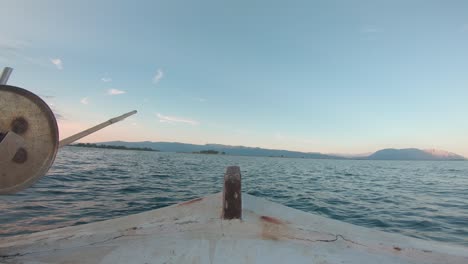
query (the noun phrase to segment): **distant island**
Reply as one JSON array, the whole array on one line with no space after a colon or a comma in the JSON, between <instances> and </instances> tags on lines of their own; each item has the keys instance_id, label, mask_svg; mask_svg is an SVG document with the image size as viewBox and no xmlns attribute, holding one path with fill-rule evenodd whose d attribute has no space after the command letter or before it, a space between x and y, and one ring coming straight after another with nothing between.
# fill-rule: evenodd
<instances>
[{"instance_id":1,"label":"distant island","mask_svg":"<svg viewBox=\"0 0 468 264\"><path fill-rule=\"evenodd\" d=\"M112 145L130 147L146 147L160 150L162 152L191 153L199 153L208 150L216 151L222 154L223 152L227 155L244 156L256 156L294 158L325 159L344 159L341 157L318 153L307 153L294 151L269 149L239 146L234 146L215 144L209 144L201 145L172 142L149 142L151 141L137 142L112 141L108 142L101 142L96 144Z\"/></svg>"},{"instance_id":2,"label":"distant island","mask_svg":"<svg viewBox=\"0 0 468 264\"><path fill-rule=\"evenodd\" d=\"M96 148L107 149L127 150L147 151L160 151L151 148L145 147L130 147L114 145L95 144L91 143L77 143L69 146L78 147Z\"/></svg>"},{"instance_id":3,"label":"distant island","mask_svg":"<svg viewBox=\"0 0 468 264\"><path fill-rule=\"evenodd\" d=\"M257 156L272 157L295 158L317 159L366 160L428 160L453 161L466 160L466 158L460 155L445 151L432 149L428 150L423 150L414 148L398 149L383 149L367 155L352 156L350 155L343 156L338 154L325 154L313 152L305 152L271 149L267 149L255 147L235 146L216 144L208 144L202 145L173 142L151 142L149 141L137 142L111 141L109 142L96 143L99 144L114 146L124 146L128 148L144 148L157 149L162 152L196 153L207 154L218 154L223 152L227 155L246 156Z\"/></svg>"}]
</instances>

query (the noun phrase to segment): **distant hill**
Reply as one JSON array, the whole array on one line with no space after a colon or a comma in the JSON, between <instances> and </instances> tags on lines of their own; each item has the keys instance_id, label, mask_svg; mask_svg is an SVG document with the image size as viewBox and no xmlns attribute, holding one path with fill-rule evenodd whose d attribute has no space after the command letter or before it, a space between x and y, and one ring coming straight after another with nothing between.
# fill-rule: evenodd
<instances>
[{"instance_id":1,"label":"distant hill","mask_svg":"<svg viewBox=\"0 0 468 264\"><path fill-rule=\"evenodd\" d=\"M156 149L163 152L189 152L187 153L199 152L209 150L217 151L220 153L224 152L228 155L251 156L269 156L278 157L301 158L326 159L342 159L342 157L335 156L318 153L309 153L284 150L279 150L238 146L234 146L215 144L209 144L201 145L172 142L149 142L151 141L137 142L112 141L108 142L96 143L99 144L112 145L119 146Z\"/></svg>"},{"instance_id":2,"label":"distant hill","mask_svg":"<svg viewBox=\"0 0 468 264\"><path fill-rule=\"evenodd\" d=\"M365 159L372 160L465 160L465 158L459 155L452 153L444 151L438 150L422 150L414 148L409 148L405 149L386 149L380 150L372 154Z\"/></svg>"},{"instance_id":3,"label":"distant hill","mask_svg":"<svg viewBox=\"0 0 468 264\"><path fill-rule=\"evenodd\" d=\"M149 141L137 142L111 141L109 142L102 142L97 144L111 145L116 146L124 146L130 148L145 148L156 149L163 152L183 152L190 153L206 151L210 150L229 155L250 156L261 156L299 158L324 159L348 159L371 160L466 160L463 156L440 150L422 150L414 148L402 149L383 149L369 155L350 155L311 153L283 150L268 149L240 146L235 146L216 144L210 144L200 145L175 142L151 142Z\"/></svg>"},{"instance_id":4,"label":"distant hill","mask_svg":"<svg viewBox=\"0 0 468 264\"><path fill-rule=\"evenodd\" d=\"M128 150L147 151L159 151L154 149L148 148L140 148L134 147L136 148L130 147L121 146L113 145L95 144L91 143L79 143L75 144L72 144L68 146L78 147L97 148L109 149L124 150Z\"/></svg>"}]
</instances>

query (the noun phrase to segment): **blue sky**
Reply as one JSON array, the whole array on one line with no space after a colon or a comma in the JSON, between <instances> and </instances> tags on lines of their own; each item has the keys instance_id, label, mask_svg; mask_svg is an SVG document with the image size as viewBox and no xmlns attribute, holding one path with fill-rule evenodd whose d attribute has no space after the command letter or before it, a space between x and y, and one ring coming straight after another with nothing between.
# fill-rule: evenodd
<instances>
[{"instance_id":1,"label":"blue sky","mask_svg":"<svg viewBox=\"0 0 468 264\"><path fill-rule=\"evenodd\" d=\"M331 153L364 153L387 147L437 148L468 155L468 2L463 1L132 1L23 1L2 1L0 13L0 66L12 66L15 70L9 83L26 88L42 96L61 117L59 121L61 136L66 136L112 117L134 109L139 111L138 115L83 140L87 142L109 140L150 141L174 141L196 143L217 143Z\"/></svg>"}]
</instances>

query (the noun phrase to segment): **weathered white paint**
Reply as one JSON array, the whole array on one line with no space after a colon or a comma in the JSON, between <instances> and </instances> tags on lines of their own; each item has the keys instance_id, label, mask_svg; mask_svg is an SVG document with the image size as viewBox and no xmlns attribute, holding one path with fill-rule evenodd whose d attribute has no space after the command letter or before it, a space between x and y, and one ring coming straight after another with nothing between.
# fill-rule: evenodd
<instances>
[{"instance_id":1,"label":"weathered white paint","mask_svg":"<svg viewBox=\"0 0 468 264\"><path fill-rule=\"evenodd\" d=\"M111 220L2 239L0 243L0 262L11 263L198 263L376 263L468 263L468 248L460 246L422 240L360 227L293 209L252 196L243 193L243 220L220 220L222 208L222 194L215 194L207 197L156 210Z\"/></svg>"}]
</instances>

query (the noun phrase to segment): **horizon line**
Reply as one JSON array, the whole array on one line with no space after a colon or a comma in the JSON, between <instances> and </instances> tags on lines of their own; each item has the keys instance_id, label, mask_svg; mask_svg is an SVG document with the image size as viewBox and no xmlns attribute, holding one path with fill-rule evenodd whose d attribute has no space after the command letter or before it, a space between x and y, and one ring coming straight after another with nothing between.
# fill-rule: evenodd
<instances>
[{"instance_id":1,"label":"horizon line","mask_svg":"<svg viewBox=\"0 0 468 264\"><path fill-rule=\"evenodd\" d=\"M139 141L132 141L114 140L112 141L90 142L88 143L95 143L93 144L99 143L114 142L139 143L143 142L158 143L174 143L195 145L199 146L212 145L217 145L235 147L257 148L262 149L270 150L285 151L301 153L308 154L319 154L333 156L346 155L350 156L365 155L371 155L379 151L383 150L387 150L391 149L398 150L414 149L423 151L432 150L438 150L446 152L460 156L467 160L468 158L463 155L450 151L442 149L430 148L426 148L422 149L414 147L396 148L390 147L378 149L370 152L362 153L331 153L312 151L307 152L303 151L292 150L284 149L278 149L263 147L254 146L238 145L233 145L214 143L207 143L203 144L189 143L177 141L153 141L149 140ZM75 143L87 143L85 142L79 141Z\"/></svg>"}]
</instances>

